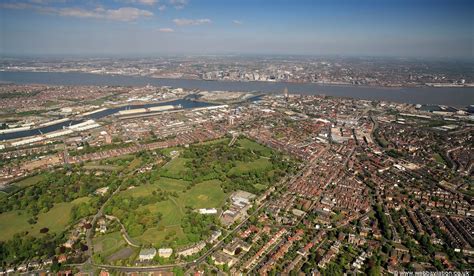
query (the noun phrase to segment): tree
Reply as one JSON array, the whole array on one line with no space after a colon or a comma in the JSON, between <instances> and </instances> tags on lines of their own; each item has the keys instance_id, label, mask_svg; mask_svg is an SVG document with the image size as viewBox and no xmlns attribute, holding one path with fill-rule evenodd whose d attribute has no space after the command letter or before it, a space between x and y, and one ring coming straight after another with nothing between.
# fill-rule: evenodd
<instances>
[{"instance_id":1,"label":"tree","mask_svg":"<svg viewBox=\"0 0 474 276\"><path fill-rule=\"evenodd\" d=\"M177 276L184 276L184 270L182 268L178 267L174 267L173 270L174 275Z\"/></svg>"}]
</instances>

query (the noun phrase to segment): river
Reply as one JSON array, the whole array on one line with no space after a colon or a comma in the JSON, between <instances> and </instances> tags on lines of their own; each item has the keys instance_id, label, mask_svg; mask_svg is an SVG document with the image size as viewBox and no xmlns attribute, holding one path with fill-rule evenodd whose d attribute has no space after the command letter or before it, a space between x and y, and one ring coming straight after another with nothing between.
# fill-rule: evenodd
<instances>
[{"instance_id":1,"label":"river","mask_svg":"<svg viewBox=\"0 0 474 276\"><path fill-rule=\"evenodd\" d=\"M403 103L437 105L445 105L457 107L464 107L474 104L474 88L436 88L432 87L412 88L397 88L333 85L327 85L311 83L258 82L218 81L191 80L179 79L162 79L147 77L141 77L114 75L102 75L85 73L31 72L0 72L0 81L22 84L73 85L110 85L133 86L143 86L149 84L157 86L166 86L213 91L237 91L248 92L255 91L265 93L281 93L286 86L291 94L302 94L311 95L322 94L330 96L347 97L369 100L383 100Z\"/></svg>"}]
</instances>

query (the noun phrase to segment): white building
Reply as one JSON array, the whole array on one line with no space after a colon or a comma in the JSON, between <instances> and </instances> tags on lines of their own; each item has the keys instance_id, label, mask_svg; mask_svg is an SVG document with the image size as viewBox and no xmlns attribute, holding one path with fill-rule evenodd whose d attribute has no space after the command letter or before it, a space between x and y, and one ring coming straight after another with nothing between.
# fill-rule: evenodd
<instances>
[{"instance_id":1,"label":"white building","mask_svg":"<svg viewBox=\"0 0 474 276\"><path fill-rule=\"evenodd\" d=\"M144 248L140 250L139 257L139 261L147 261L152 260L155 256L157 252L155 248Z\"/></svg>"},{"instance_id":2,"label":"white building","mask_svg":"<svg viewBox=\"0 0 474 276\"><path fill-rule=\"evenodd\" d=\"M204 209L198 209L198 212L201 214L207 214L205 215L212 214L217 214L217 209L213 208L208 209L202 208Z\"/></svg>"},{"instance_id":3,"label":"white building","mask_svg":"<svg viewBox=\"0 0 474 276\"><path fill-rule=\"evenodd\" d=\"M179 256L184 256L184 257L193 255L197 253L202 250L205 247L206 243L202 241L190 247L187 247L181 250L176 254Z\"/></svg>"},{"instance_id":4,"label":"white building","mask_svg":"<svg viewBox=\"0 0 474 276\"><path fill-rule=\"evenodd\" d=\"M160 248L158 251L158 255L161 257L165 258L169 258L172 254L173 253L173 249L171 248Z\"/></svg>"}]
</instances>

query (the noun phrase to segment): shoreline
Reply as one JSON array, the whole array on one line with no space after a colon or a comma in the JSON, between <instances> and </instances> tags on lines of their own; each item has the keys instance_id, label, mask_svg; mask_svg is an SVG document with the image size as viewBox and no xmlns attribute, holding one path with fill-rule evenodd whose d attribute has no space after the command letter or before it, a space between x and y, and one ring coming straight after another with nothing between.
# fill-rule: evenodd
<instances>
[{"instance_id":1,"label":"shoreline","mask_svg":"<svg viewBox=\"0 0 474 276\"><path fill-rule=\"evenodd\" d=\"M436 89L439 88L474 89L474 83L471 84L457 85L438 83L430 85L424 84L402 85L360 85L347 83L331 82L309 82L287 81L270 81L248 80L212 80L196 78L182 78L164 77L144 75L111 74L103 73L98 73L78 71L44 71L10 70L0 70L0 73L47 73L72 74L76 73L93 75L98 76L123 77L138 78L149 78L157 80L173 80L214 82L229 83L249 83L282 84L295 85L293 84L308 85L314 85L338 87L369 88L367 89L385 89L396 90L410 88L432 88ZM16 82L0 80L0 84L8 84L12 83L17 84ZM29 84L42 84L33 82Z\"/></svg>"}]
</instances>

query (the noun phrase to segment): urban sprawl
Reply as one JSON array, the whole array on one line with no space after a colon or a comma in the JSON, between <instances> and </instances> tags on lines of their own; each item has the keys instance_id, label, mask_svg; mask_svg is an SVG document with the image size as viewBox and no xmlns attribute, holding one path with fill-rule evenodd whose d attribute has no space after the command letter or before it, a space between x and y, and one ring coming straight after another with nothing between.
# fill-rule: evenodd
<instances>
[{"instance_id":1,"label":"urban sprawl","mask_svg":"<svg viewBox=\"0 0 474 276\"><path fill-rule=\"evenodd\" d=\"M141 76L156 78L237 81L289 82L302 83L318 83L322 84L403 87L431 86L436 87L472 87L474 83L473 63L469 61L443 60L432 61L420 59L390 58L345 58L341 57L325 58L298 56L270 56L266 57L254 56L191 56L187 57L137 58L37 58L3 58L0 62L0 71L15 72L76 72L108 75Z\"/></svg>"},{"instance_id":2,"label":"urban sprawl","mask_svg":"<svg viewBox=\"0 0 474 276\"><path fill-rule=\"evenodd\" d=\"M474 126L473 107L428 106L321 96L303 96L284 91L270 95L251 93L202 91L168 87L68 86L1 84L0 89L0 137L9 137L0 141L0 244L1 274L27 273L69 275L340 275L361 275L400 274L404 272L451 271L466 274L474 269L474 210L473 206ZM120 62L126 70L104 60L90 60L82 64L61 62L52 71L78 70L84 72L213 79L304 81L388 85L439 83L461 85L472 83L473 79L455 74L402 73L409 64L399 62L378 75L370 61L316 61L297 66L291 60L276 65L269 59L248 70L240 70L240 63L222 65L219 58L209 58L202 63L184 59L162 64L153 72L144 60L133 67L125 61ZM17 65L15 69L42 70L40 61ZM362 63L367 66L353 71L351 63ZM13 68L3 60L2 68ZM48 129L63 123L58 129Z\"/></svg>"}]
</instances>

